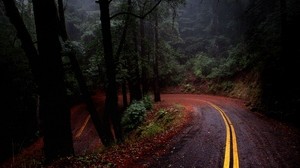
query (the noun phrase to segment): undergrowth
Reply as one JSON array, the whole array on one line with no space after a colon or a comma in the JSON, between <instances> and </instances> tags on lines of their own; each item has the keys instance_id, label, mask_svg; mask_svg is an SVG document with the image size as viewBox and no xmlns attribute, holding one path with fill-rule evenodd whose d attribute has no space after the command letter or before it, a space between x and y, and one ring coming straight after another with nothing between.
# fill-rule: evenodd
<instances>
[{"instance_id":1,"label":"undergrowth","mask_svg":"<svg viewBox=\"0 0 300 168\"><path fill-rule=\"evenodd\" d=\"M84 155L67 157L61 158L46 166L43 162L42 157L36 158L33 155L24 157L15 163L14 165L10 164L4 165L8 167L29 168L55 168L59 167L70 168L81 168L85 167L90 168L109 168L118 167L118 165L130 165L130 161L133 164L135 159L141 158L146 153L150 154L155 152L156 147L159 143L163 143L165 145L161 140L156 140L163 138L168 131L175 130L175 128L182 124L184 107L178 104L170 105L162 105L160 103L156 104L151 104L151 110L144 111L144 118L139 125L132 129L130 133L126 135L124 143L116 144L110 147L106 148L101 147L97 149L92 153ZM145 110L145 108L135 106L141 106L140 102L131 108L135 109L139 109Z\"/></svg>"}]
</instances>

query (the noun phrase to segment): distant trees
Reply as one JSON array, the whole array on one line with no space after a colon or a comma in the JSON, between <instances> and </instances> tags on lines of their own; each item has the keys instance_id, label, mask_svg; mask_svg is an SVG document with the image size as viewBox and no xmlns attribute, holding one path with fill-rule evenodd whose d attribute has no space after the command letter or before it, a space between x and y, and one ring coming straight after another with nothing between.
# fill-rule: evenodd
<instances>
[{"instance_id":1,"label":"distant trees","mask_svg":"<svg viewBox=\"0 0 300 168\"><path fill-rule=\"evenodd\" d=\"M300 17L300 3L296 0L259 0L249 1L245 0L237 1L206 1L188 0L186 8L181 11L180 24L180 30L183 40L173 46L177 46L187 57L180 58L181 63L186 64L186 68L193 72L195 82L211 82L210 85L220 83L221 87L217 86L215 90L210 86L207 90L213 93L218 93L224 90L229 93L235 88L241 87L235 83L242 73L242 78L256 78L257 81L243 81L240 83L245 83L245 87L249 86L249 92L246 94L253 104L255 108L280 118L297 121L299 118L296 111L300 111L297 105L299 97L299 82L291 80L291 76L297 76L296 72L299 71L299 59L295 56L300 54L294 41L298 41L299 37L299 26L296 24ZM255 74L255 77L252 76L243 74Z\"/></svg>"},{"instance_id":2,"label":"distant trees","mask_svg":"<svg viewBox=\"0 0 300 168\"><path fill-rule=\"evenodd\" d=\"M298 114L299 108L297 104L299 96L299 82L291 79L292 76L298 76L297 72L299 71L299 59L295 56L299 54L298 46L293 42L296 41L300 38L299 27L297 23L300 17L300 3L296 0L286 0L268 1L257 0L250 3L249 8L246 14L248 21L249 28L247 33L247 39L249 51L254 52L259 56L260 63L263 65L262 70L262 84L261 105L264 106L266 112L271 111L273 112L271 114L286 120L292 120L297 123L299 119Z\"/></svg>"}]
</instances>

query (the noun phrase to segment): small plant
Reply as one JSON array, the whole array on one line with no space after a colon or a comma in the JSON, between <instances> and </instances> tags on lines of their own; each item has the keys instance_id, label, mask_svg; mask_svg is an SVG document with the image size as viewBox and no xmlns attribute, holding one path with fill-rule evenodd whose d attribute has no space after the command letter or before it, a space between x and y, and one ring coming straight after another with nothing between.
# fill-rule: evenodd
<instances>
[{"instance_id":1,"label":"small plant","mask_svg":"<svg viewBox=\"0 0 300 168\"><path fill-rule=\"evenodd\" d=\"M150 96L148 95L147 95L143 97L143 101L144 105L147 110L151 110L153 106L153 101L152 101Z\"/></svg>"},{"instance_id":2,"label":"small plant","mask_svg":"<svg viewBox=\"0 0 300 168\"><path fill-rule=\"evenodd\" d=\"M121 123L123 126L125 132L129 132L136 128L144 119L146 110L145 105L143 101L134 101L126 110L122 119Z\"/></svg>"},{"instance_id":3,"label":"small plant","mask_svg":"<svg viewBox=\"0 0 300 168\"><path fill-rule=\"evenodd\" d=\"M195 87L191 84L184 84L182 85L183 87L182 91L185 93L194 93L196 91Z\"/></svg>"},{"instance_id":4,"label":"small plant","mask_svg":"<svg viewBox=\"0 0 300 168\"><path fill-rule=\"evenodd\" d=\"M144 137L150 137L155 135L159 133L164 131L163 125L162 127L159 123L157 123L152 122L144 128L143 129L141 133L141 136Z\"/></svg>"},{"instance_id":5,"label":"small plant","mask_svg":"<svg viewBox=\"0 0 300 168\"><path fill-rule=\"evenodd\" d=\"M164 117L168 112L164 109L160 109L157 113L156 115L157 117L156 116L157 120L158 120Z\"/></svg>"}]
</instances>

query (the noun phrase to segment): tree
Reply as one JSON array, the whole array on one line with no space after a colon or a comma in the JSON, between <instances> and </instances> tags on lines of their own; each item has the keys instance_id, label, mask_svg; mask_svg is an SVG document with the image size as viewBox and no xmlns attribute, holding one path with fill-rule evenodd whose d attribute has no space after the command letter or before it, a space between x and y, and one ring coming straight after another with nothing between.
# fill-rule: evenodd
<instances>
[{"instance_id":1,"label":"tree","mask_svg":"<svg viewBox=\"0 0 300 168\"><path fill-rule=\"evenodd\" d=\"M155 45L154 62L153 68L154 74L154 101L156 102L161 101L160 93L159 78L159 53L159 35L158 28L159 30L158 19L158 10L156 10L155 13L155 24L154 29L155 34L154 36Z\"/></svg>"},{"instance_id":2,"label":"tree","mask_svg":"<svg viewBox=\"0 0 300 168\"><path fill-rule=\"evenodd\" d=\"M29 144L37 130L37 126L35 106L35 98L34 94L36 91L36 81L38 77L39 71L37 71L38 62L37 61L38 55L33 43L30 35L26 28L15 2L10 0L0 1L1 19L0 34L1 38L0 43L0 74L1 78L0 87L1 91L0 101L0 105L4 111L1 121L1 128L2 136L0 140L0 162L1 162L8 157L19 152L19 149ZM3 17L5 13L8 18ZM31 69L35 66L34 70Z\"/></svg>"},{"instance_id":3,"label":"tree","mask_svg":"<svg viewBox=\"0 0 300 168\"><path fill-rule=\"evenodd\" d=\"M58 18L54 1L48 0L42 2L35 0L33 2L37 37L38 41L38 53L33 43L31 37L25 25L13 0L3 0L6 9L6 13L12 23L16 29L23 48L29 61L37 84L40 97L40 109L44 138L44 150L47 161L50 161L61 156L73 155L73 146L70 122L70 112L67 104L66 93L66 89L64 84L63 69L61 57L61 48L58 36L59 36L58 29Z\"/></svg>"},{"instance_id":4,"label":"tree","mask_svg":"<svg viewBox=\"0 0 300 168\"><path fill-rule=\"evenodd\" d=\"M128 81L128 85L130 96L130 103L134 100L140 101L142 98L141 84L138 51L137 33L137 28L136 19L132 16L128 13L133 13L134 12L133 7L132 0L128 0L127 3L127 8L126 12L129 14L124 15L124 24L121 38L119 42L118 48L116 53L116 57L123 68L127 70L127 74L125 76L126 79L123 79ZM126 97L123 93L123 100L126 100L127 96ZM123 82L123 87L124 89L124 83L126 83L127 82ZM121 57L121 53L122 51L122 55Z\"/></svg>"},{"instance_id":5,"label":"tree","mask_svg":"<svg viewBox=\"0 0 300 168\"><path fill-rule=\"evenodd\" d=\"M70 113L67 101L66 89L64 81L64 73L61 55L61 45L59 39L59 24L56 5L54 0L47 0L43 1L37 0L33 0L33 5L36 29L38 44L38 48L40 60L40 67L39 69L41 73L39 84L40 100L40 114L43 124L44 144L44 148L46 159L50 161L59 157L71 155L74 154L70 120Z\"/></svg>"},{"instance_id":6,"label":"tree","mask_svg":"<svg viewBox=\"0 0 300 168\"><path fill-rule=\"evenodd\" d=\"M106 130L104 130L103 120L101 120L99 116L94 103L91 97L90 91L89 90L87 86L83 75L80 66L76 57L76 53L74 48L72 47L74 46L65 46L67 47L71 47L71 52L67 53L70 60L71 65L76 77L85 102L87 106L88 111L94 124L96 130L100 139L105 146L108 146L106 138ZM64 11L63 2L62 0L58 0L59 18L60 18L59 22L60 28L60 35L65 43L66 45L70 43L68 34L67 33L65 23Z\"/></svg>"},{"instance_id":7,"label":"tree","mask_svg":"<svg viewBox=\"0 0 300 168\"><path fill-rule=\"evenodd\" d=\"M119 112L118 111L118 91L116 79L116 68L115 61L113 53L113 49L111 33L110 14L109 5L110 1L108 0L101 0L96 2L99 3L101 15L100 19L101 21L102 33L103 39L102 37L103 44L104 54L106 69L106 76L108 81L106 91L105 109L104 114L105 130L107 130L106 141L106 145L110 145L113 141L113 135L110 130L110 124L109 122L111 118L112 122L112 123L115 135L117 139L117 141L121 141L123 140L120 121L121 121L121 116Z\"/></svg>"},{"instance_id":8,"label":"tree","mask_svg":"<svg viewBox=\"0 0 300 168\"><path fill-rule=\"evenodd\" d=\"M104 116L104 120L107 121L111 120L117 141L122 141L122 133L120 123L121 116L118 110L117 101L118 103L118 89L116 79L117 72L116 71L116 61L120 55L122 49L123 43L125 43L127 24L129 22L125 22L125 24L122 35L116 55L114 55L113 48L112 40L111 25L110 21L114 18L121 15L130 15L140 19L141 44L140 45L141 51L140 55L142 62L142 77L147 76L143 72L143 63L145 66L144 58L146 53L144 53L145 49L143 37L143 21L149 14L153 12L158 5L163 1L159 0L154 3L154 4L149 1L145 1L144 3L140 2L140 15L131 12L131 1L128 1L128 8L126 12L120 12L110 16L110 11L109 6L111 1L107 0L100 0L96 2L99 3L101 18L100 16L101 24L102 38L104 53L105 62L106 70L107 83L106 94L105 109ZM143 89L143 93L146 94L149 87L145 79L142 83ZM112 142L113 138L109 132L108 137L108 142ZM129 21L129 17L125 20ZM108 125L108 123L104 125ZM151 8L148 10L146 9Z\"/></svg>"}]
</instances>

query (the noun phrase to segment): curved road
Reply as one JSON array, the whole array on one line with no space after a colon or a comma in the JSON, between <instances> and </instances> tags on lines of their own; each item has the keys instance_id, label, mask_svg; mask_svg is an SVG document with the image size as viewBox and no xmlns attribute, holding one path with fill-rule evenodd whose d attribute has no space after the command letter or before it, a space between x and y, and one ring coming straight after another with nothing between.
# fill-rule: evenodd
<instances>
[{"instance_id":1,"label":"curved road","mask_svg":"<svg viewBox=\"0 0 300 168\"><path fill-rule=\"evenodd\" d=\"M167 145L171 150L162 156L153 155L151 159L145 160L141 159L138 164L144 167L165 168L170 167L179 168L183 167L190 168L219 168L223 167L244 168L300 168L300 137L299 131L281 123L258 114L248 111L241 100L215 96L184 94L162 94L162 100L164 101L182 104L186 106L190 106L194 109L192 114L193 118L186 128ZM78 118L85 118L85 120L79 123L84 124L84 126L74 125L75 135L79 133L90 137L86 142L81 141L81 138L75 138L77 146L90 144L89 148L93 148L92 138L96 141L97 136L91 127L92 123L87 119L86 113L79 113ZM83 132L85 125L89 125Z\"/></svg>"},{"instance_id":2,"label":"curved road","mask_svg":"<svg viewBox=\"0 0 300 168\"><path fill-rule=\"evenodd\" d=\"M212 168L221 167L262 168L300 168L300 141L299 132L274 120L268 119L258 114L248 111L240 100L214 96L196 95L175 95L162 95L162 99L164 100L191 106L194 107L193 120L183 132L172 140L172 150L167 154L161 157L155 159L154 163L146 163L152 167L172 167L177 168L184 167L191 168L195 167Z\"/></svg>"}]
</instances>

